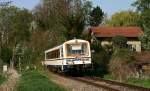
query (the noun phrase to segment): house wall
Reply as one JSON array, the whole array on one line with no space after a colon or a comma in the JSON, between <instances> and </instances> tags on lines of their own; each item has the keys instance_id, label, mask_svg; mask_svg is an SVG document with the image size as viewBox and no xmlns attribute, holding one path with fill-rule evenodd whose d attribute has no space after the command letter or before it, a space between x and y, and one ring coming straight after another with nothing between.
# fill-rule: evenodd
<instances>
[{"instance_id":1,"label":"house wall","mask_svg":"<svg viewBox=\"0 0 150 91\"><path fill-rule=\"evenodd\" d=\"M141 52L141 42L139 41L127 41L128 46L129 45L132 45L132 48L136 49L135 50L135 51L140 52Z\"/></svg>"},{"instance_id":2,"label":"house wall","mask_svg":"<svg viewBox=\"0 0 150 91\"><path fill-rule=\"evenodd\" d=\"M127 41L127 45L131 45L131 50L135 50L137 52L141 52L141 42L137 40L138 41L133 41L129 40L131 41ZM110 45L113 43L110 41L101 41L101 46Z\"/></svg>"},{"instance_id":3,"label":"house wall","mask_svg":"<svg viewBox=\"0 0 150 91\"><path fill-rule=\"evenodd\" d=\"M109 41L101 41L101 46L110 45L113 43Z\"/></svg>"}]
</instances>

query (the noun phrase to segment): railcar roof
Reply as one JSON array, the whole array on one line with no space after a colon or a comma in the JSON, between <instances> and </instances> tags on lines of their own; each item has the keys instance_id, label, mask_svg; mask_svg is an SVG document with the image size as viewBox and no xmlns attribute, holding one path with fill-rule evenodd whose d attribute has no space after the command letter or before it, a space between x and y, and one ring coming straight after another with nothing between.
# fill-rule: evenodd
<instances>
[{"instance_id":1,"label":"railcar roof","mask_svg":"<svg viewBox=\"0 0 150 91\"><path fill-rule=\"evenodd\" d=\"M63 46L63 44L67 43L71 43L76 41L81 42L88 42L88 41L80 39L74 39L67 41L60 45L49 49L45 51L45 53L58 49Z\"/></svg>"},{"instance_id":2,"label":"railcar roof","mask_svg":"<svg viewBox=\"0 0 150 91\"><path fill-rule=\"evenodd\" d=\"M63 43L69 43L77 41L80 42L88 42L88 41L80 39L74 39L70 40Z\"/></svg>"},{"instance_id":3,"label":"railcar roof","mask_svg":"<svg viewBox=\"0 0 150 91\"><path fill-rule=\"evenodd\" d=\"M55 47L54 47L45 51L45 53L58 49L64 45L60 45Z\"/></svg>"}]
</instances>

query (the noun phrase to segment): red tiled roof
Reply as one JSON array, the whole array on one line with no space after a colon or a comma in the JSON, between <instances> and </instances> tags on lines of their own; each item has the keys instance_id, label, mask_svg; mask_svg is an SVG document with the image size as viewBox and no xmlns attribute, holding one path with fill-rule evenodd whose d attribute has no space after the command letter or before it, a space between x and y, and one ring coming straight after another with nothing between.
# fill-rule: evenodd
<instances>
[{"instance_id":1,"label":"red tiled roof","mask_svg":"<svg viewBox=\"0 0 150 91\"><path fill-rule=\"evenodd\" d=\"M113 37L118 35L126 37L139 37L142 33L143 35L143 31L138 27L93 27L89 30L92 32L93 32L96 37Z\"/></svg>"}]
</instances>

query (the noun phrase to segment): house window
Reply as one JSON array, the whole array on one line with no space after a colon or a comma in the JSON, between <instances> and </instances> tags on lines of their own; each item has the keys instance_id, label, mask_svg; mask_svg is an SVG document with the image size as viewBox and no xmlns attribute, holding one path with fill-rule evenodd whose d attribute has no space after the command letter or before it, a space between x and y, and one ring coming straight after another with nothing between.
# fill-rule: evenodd
<instances>
[{"instance_id":1,"label":"house window","mask_svg":"<svg viewBox=\"0 0 150 91\"><path fill-rule=\"evenodd\" d=\"M131 51L136 51L136 45L132 44L128 44L128 49Z\"/></svg>"}]
</instances>

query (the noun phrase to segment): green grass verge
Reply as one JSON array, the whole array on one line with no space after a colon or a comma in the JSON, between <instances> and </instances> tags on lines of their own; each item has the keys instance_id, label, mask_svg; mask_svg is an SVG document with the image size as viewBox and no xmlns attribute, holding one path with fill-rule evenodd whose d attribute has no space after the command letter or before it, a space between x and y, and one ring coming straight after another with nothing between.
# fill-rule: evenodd
<instances>
[{"instance_id":1,"label":"green grass verge","mask_svg":"<svg viewBox=\"0 0 150 91\"><path fill-rule=\"evenodd\" d=\"M2 84L5 80L6 82L6 78L4 76L0 75L0 84Z\"/></svg>"},{"instance_id":2,"label":"green grass verge","mask_svg":"<svg viewBox=\"0 0 150 91\"><path fill-rule=\"evenodd\" d=\"M150 78L145 79L143 78L144 79L136 78L129 78L129 79L122 81L125 83L134 85L138 86L147 87L145 88L150 88ZM105 79L112 80L116 80L117 82L117 77L115 77L111 75L107 75L103 78Z\"/></svg>"},{"instance_id":3,"label":"green grass verge","mask_svg":"<svg viewBox=\"0 0 150 91\"><path fill-rule=\"evenodd\" d=\"M66 91L63 87L59 86L51 81L50 81L48 77L41 72L37 71L26 71L28 72L23 72L21 76L20 80L16 89L16 91Z\"/></svg>"},{"instance_id":4,"label":"green grass verge","mask_svg":"<svg viewBox=\"0 0 150 91\"><path fill-rule=\"evenodd\" d=\"M148 88L150 88L150 78L148 79L139 79L135 78L131 78L125 81L125 82L129 84L137 85L138 86L142 86Z\"/></svg>"}]
</instances>

